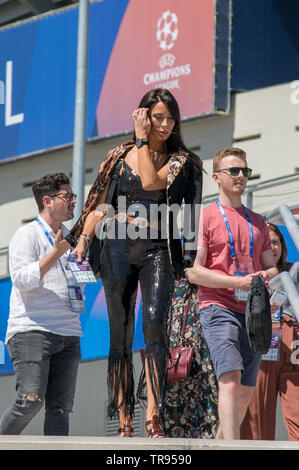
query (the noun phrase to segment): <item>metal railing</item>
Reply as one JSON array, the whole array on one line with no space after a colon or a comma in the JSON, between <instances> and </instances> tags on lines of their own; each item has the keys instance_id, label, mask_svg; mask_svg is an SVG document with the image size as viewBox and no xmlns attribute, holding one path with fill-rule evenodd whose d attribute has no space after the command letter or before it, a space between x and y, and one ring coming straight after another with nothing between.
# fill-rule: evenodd
<instances>
[{"instance_id":1,"label":"metal railing","mask_svg":"<svg viewBox=\"0 0 299 470\"><path fill-rule=\"evenodd\" d=\"M295 281L292 275L288 272L284 271L279 274L270 280L269 283L270 288L276 290L281 291L281 290L285 292L290 304L292 308L298 323L299 323L299 283ZM295 263L296 271L296 278L298 278L299 263Z\"/></svg>"},{"instance_id":2,"label":"metal railing","mask_svg":"<svg viewBox=\"0 0 299 470\"><path fill-rule=\"evenodd\" d=\"M297 215L292 214L290 208L286 205L281 205L267 213L266 219L270 222L280 225L285 225L299 253L299 228L298 224L299 218Z\"/></svg>"},{"instance_id":3,"label":"metal railing","mask_svg":"<svg viewBox=\"0 0 299 470\"><path fill-rule=\"evenodd\" d=\"M253 194L256 192L274 187L292 183L299 180L299 172L291 174L271 179L267 180L248 186L247 187L244 193L246 200L245 204L249 209L253 209ZM214 193L203 197L203 204L210 203L214 201L218 198L218 193ZM299 188L298 193L299 195Z\"/></svg>"}]
</instances>

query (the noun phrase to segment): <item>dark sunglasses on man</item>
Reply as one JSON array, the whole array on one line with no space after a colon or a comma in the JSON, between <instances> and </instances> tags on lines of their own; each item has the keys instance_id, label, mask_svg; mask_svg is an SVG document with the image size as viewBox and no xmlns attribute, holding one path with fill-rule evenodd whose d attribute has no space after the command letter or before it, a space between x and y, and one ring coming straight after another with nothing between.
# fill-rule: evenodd
<instances>
[{"instance_id":1,"label":"dark sunglasses on man","mask_svg":"<svg viewBox=\"0 0 299 470\"><path fill-rule=\"evenodd\" d=\"M247 167L228 167L230 168L219 169L221 170L216 170L216 172L228 171L231 176L234 177L238 176L240 172L241 171L244 177L248 178L250 177L252 173L252 169Z\"/></svg>"}]
</instances>

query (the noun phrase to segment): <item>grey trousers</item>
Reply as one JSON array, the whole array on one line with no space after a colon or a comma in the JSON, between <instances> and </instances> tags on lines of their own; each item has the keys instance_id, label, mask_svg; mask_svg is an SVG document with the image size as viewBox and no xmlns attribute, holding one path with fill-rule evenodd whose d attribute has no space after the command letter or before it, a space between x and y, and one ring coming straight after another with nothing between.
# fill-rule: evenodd
<instances>
[{"instance_id":1,"label":"grey trousers","mask_svg":"<svg viewBox=\"0 0 299 470\"><path fill-rule=\"evenodd\" d=\"M69 435L69 414L72 410L75 391L78 368L81 357L79 337L57 335L52 333L40 331L32 331L15 334L8 342L8 350L14 367L16 379L16 397L14 401L4 413L0 421L0 434L19 435L45 403L44 435Z\"/></svg>"}]
</instances>

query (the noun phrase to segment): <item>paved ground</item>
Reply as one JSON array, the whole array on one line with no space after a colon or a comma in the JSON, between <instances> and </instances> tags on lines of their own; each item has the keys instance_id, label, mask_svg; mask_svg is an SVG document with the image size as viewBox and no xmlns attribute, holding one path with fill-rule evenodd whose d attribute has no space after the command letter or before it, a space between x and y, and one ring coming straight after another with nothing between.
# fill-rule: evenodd
<instances>
[{"instance_id":1,"label":"paved ground","mask_svg":"<svg viewBox=\"0 0 299 470\"><path fill-rule=\"evenodd\" d=\"M295 450L299 450L299 442L279 441L227 441L215 440L193 439L158 439L136 438L70 436L68 437L44 436L34 436L23 435L19 436L0 436L0 450L84 450L127 451L148 451L159 450L162 452L172 450L190 451L197 450Z\"/></svg>"}]
</instances>

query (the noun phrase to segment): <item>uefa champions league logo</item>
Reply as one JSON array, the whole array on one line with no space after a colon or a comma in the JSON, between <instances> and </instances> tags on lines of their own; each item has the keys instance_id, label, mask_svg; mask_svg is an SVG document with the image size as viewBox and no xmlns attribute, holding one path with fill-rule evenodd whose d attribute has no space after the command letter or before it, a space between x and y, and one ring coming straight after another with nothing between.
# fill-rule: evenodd
<instances>
[{"instance_id":1,"label":"uefa champions league logo","mask_svg":"<svg viewBox=\"0 0 299 470\"><path fill-rule=\"evenodd\" d=\"M178 20L176 14L166 10L159 19L157 23L157 30L156 37L158 41L161 48L166 51L169 50L173 47L176 40L178 36L178 30L177 26Z\"/></svg>"},{"instance_id":2,"label":"uefa champions league logo","mask_svg":"<svg viewBox=\"0 0 299 470\"><path fill-rule=\"evenodd\" d=\"M173 47L178 37L178 19L177 15L169 10L162 13L157 22L156 27L156 39L159 46L164 52L158 61L159 70L147 72L143 75L143 81L144 85L156 88L166 88L170 90L181 88L180 82L180 78L191 74L191 64L187 62L182 64L175 64L176 56L169 52Z\"/></svg>"}]
</instances>

